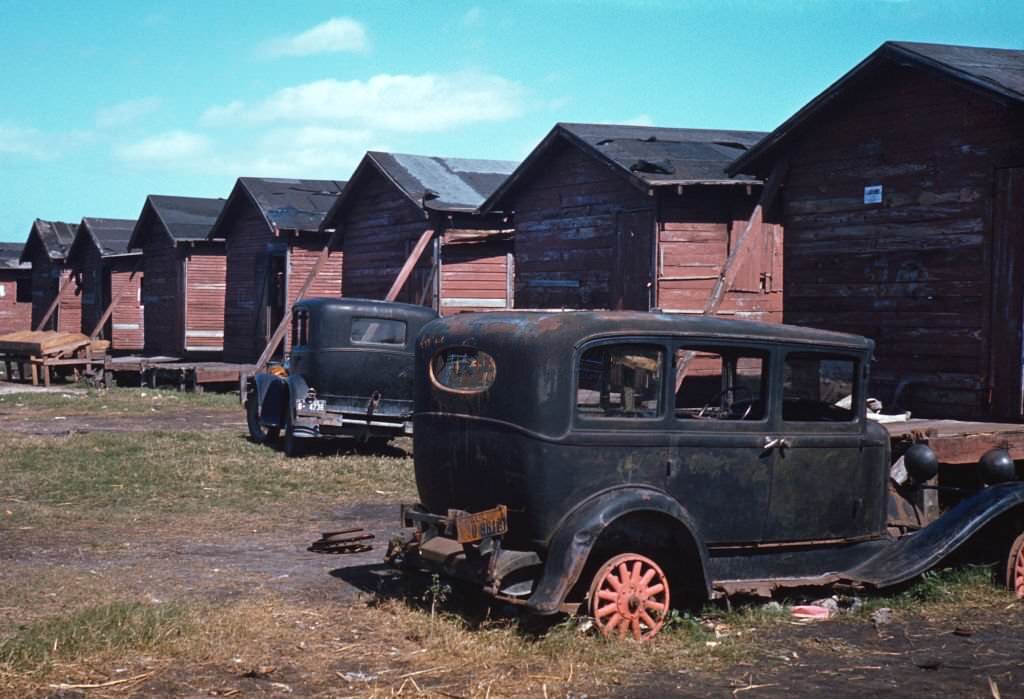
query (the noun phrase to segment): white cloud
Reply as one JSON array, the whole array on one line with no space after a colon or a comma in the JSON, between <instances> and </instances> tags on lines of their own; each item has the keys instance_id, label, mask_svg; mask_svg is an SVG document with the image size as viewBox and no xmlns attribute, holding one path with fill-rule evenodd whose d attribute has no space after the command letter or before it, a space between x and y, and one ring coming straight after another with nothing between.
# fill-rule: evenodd
<instances>
[{"instance_id":1,"label":"white cloud","mask_svg":"<svg viewBox=\"0 0 1024 699\"><path fill-rule=\"evenodd\" d=\"M302 56L321 53L340 52L360 52L368 50L370 42L365 27L359 22L350 18L338 17L326 21L308 30L296 35L276 38L263 45L264 53L271 56Z\"/></svg>"},{"instance_id":2,"label":"white cloud","mask_svg":"<svg viewBox=\"0 0 1024 699\"><path fill-rule=\"evenodd\" d=\"M206 125L227 125L243 120L249 123L284 122L341 126L347 128L365 128L401 132L425 132L446 130L477 122L511 119L522 114L525 90L519 83L496 75L468 71L449 74L396 75L380 74L365 80L342 81L325 79L281 89L251 107L238 101L206 110L200 122Z\"/></svg>"},{"instance_id":3,"label":"white cloud","mask_svg":"<svg viewBox=\"0 0 1024 699\"><path fill-rule=\"evenodd\" d=\"M642 126L654 126L654 122L652 117L649 114L643 113L620 122L625 125Z\"/></svg>"},{"instance_id":4,"label":"white cloud","mask_svg":"<svg viewBox=\"0 0 1024 699\"><path fill-rule=\"evenodd\" d=\"M114 147L114 156L122 161L136 164L162 166L191 163L208 155L210 150L210 141L206 136L193 132L173 130L145 138L139 141Z\"/></svg>"},{"instance_id":5,"label":"white cloud","mask_svg":"<svg viewBox=\"0 0 1024 699\"><path fill-rule=\"evenodd\" d=\"M35 160L44 161L56 159L64 155L68 151L94 140L94 133L87 130L73 130L65 132L50 133L44 132L34 127L26 127L10 123L0 123L0 154L23 157Z\"/></svg>"},{"instance_id":6,"label":"white cloud","mask_svg":"<svg viewBox=\"0 0 1024 699\"><path fill-rule=\"evenodd\" d=\"M162 104L159 97L147 97L138 99L131 99L97 110L95 120L98 128L108 128L130 124L142 117L158 110Z\"/></svg>"},{"instance_id":7,"label":"white cloud","mask_svg":"<svg viewBox=\"0 0 1024 699\"><path fill-rule=\"evenodd\" d=\"M0 154L17 155L39 160L48 159L54 155L46 146L44 137L38 129L7 124L0 124Z\"/></svg>"}]
</instances>

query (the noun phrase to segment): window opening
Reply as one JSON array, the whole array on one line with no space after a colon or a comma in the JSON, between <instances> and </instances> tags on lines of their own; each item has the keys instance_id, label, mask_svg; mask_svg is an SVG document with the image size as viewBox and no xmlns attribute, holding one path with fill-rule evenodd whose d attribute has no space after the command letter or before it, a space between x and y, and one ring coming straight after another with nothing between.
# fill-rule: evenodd
<instances>
[{"instance_id":1,"label":"window opening","mask_svg":"<svg viewBox=\"0 0 1024 699\"><path fill-rule=\"evenodd\" d=\"M660 347L635 344L623 345L604 345L588 349L580 358L577 394L577 413L582 418L655 418L662 414L661 404L664 357L664 352Z\"/></svg>"},{"instance_id":2,"label":"window opening","mask_svg":"<svg viewBox=\"0 0 1024 699\"><path fill-rule=\"evenodd\" d=\"M833 422L852 421L856 416L851 397L855 395L857 370L857 362L849 358L842 358L812 353L789 353L786 357L784 368L783 407L783 419L787 421L806 422Z\"/></svg>"},{"instance_id":3,"label":"window opening","mask_svg":"<svg viewBox=\"0 0 1024 699\"><path fill-rule=\"evenodd\" d=\"M691 347L678 348L675 355L675 365L679 372L685 365L686 373L678 381L675 399L675 416L681 419L722 420L747 420L756 421L765 419L765 369L768 357L745 352Z\"/></svg>"}]
</instances>

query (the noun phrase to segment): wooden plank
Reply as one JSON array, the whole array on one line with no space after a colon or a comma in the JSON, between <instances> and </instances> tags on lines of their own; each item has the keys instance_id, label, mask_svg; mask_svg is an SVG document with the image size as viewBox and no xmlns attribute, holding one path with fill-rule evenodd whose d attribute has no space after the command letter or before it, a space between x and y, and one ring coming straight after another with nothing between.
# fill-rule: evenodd
<instances>
[{"instance_id":1,"label":"wooden plank","mask_svg":"<svg viewBox=\"0 0 1024 699\"><path fill-rule=\"evenodd\" d=\"M74 280L73 274L68 274L61 282L56 295L51 303L48 307L40 321L34 330L40 331L44 328L58 307L62 299L65 290Z\"/></svg>"},{"instance_id":2,"label":"wooden plank","mask_svg":"<svg viewBox=\"0 0 1024 699\"><path fill-rule=\"evenodd\" d=\"M385 301L395 301L432 238L439 232L439 228L435 223L423 231L395 279L391 287L385 297Z\"/></svg>"},{"instance_id":3,"label":"wooden plank","mask_svg":"<svg viewBox=\"0 0 1024 699\"><path fill-rule=\"evenodd\" d=\"M124 284L119 290L110 303L101 315L98 321L89 334L90 341L96 339L104 325L111 316L118 304L124 296L126 292L133 289L132 285ZM131 272L132 275L136 274L142 266L143 262L142 256L139 256Z\"/></svg>"}]
</instances>

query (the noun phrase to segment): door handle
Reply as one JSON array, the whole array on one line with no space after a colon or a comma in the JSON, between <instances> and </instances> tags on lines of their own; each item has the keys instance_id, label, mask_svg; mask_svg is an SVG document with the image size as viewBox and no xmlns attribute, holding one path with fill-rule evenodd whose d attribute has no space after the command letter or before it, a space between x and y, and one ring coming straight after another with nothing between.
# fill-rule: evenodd
<instances>
[{"instance_id":1,"label":"door handle","mask_svg":"<svg viewBox=\"0 0 1024 699\"><path fill-rule=\"evenodd\" d=\"M777 448L781 450L789 447L790 443L784 437L772 437L766 436L764 439L763 450L769 451Z\"/></svg>"}]
</instances>

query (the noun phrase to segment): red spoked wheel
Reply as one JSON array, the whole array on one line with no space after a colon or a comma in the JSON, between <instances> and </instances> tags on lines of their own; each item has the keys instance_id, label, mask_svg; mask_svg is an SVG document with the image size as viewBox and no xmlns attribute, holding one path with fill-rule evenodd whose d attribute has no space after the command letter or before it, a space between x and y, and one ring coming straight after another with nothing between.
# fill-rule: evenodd
<instances>
[{"instance_id":1,"label":"red spoked wheel","mask_svg":"<svg viewBox=\"0 0 1024 699\"><path fill-rule=\"evenodd\" d=\"M654 637L662 628L667 618L669 609L669 582L661 567L651 559L636 553L625 553L616 556L607 561L594 576L589 595L591 614L603 635L607 637L632 638L637 641L647 641Z\"/></svg>"},{"instance_id":2,"label":"red spoked wheel","mask_svg":"<svg viewBox=\"0 0 1024 699\"><path fill-rule=\"evenodd\" d=\"M1018 599L1024 599L1024 532L1016 538L1011 546L1007 562L1006 577L1006 583L1009 590L1013 592Z\"/></svg>"}]
</instances>

